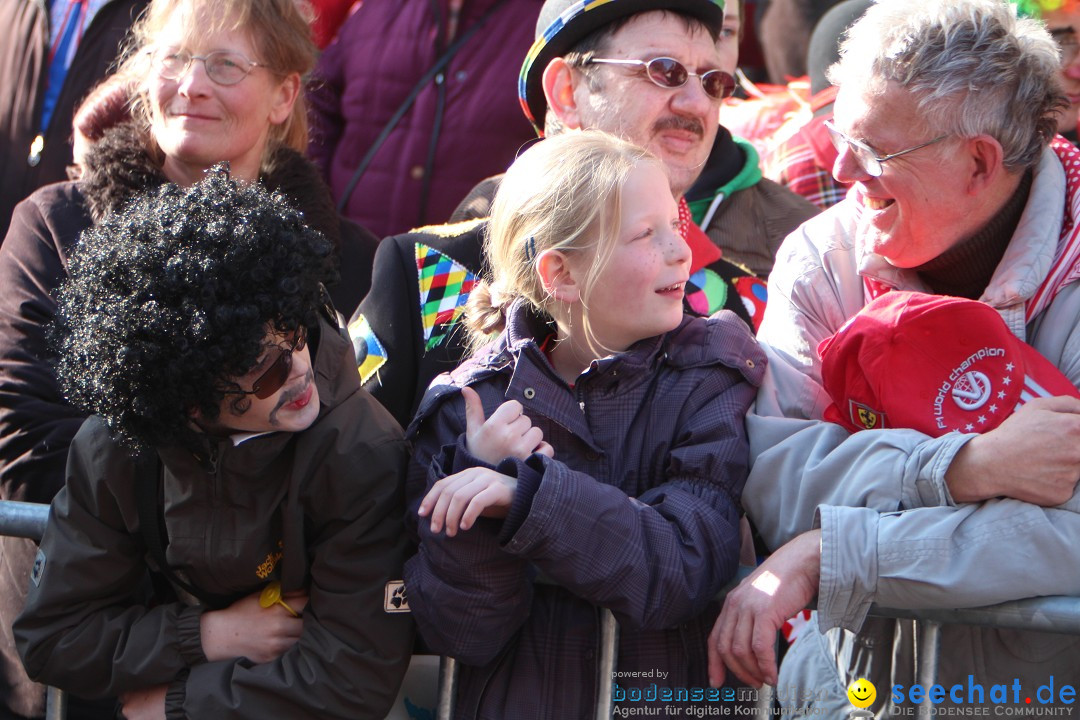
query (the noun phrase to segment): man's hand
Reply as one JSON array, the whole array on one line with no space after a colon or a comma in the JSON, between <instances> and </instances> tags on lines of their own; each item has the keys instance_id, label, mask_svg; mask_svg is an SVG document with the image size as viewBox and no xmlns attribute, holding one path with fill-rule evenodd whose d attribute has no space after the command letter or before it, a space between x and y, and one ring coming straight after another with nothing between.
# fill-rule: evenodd
<instances>
[{"instance_id":1,"label":"man's hand","mask_svg":"<svg viewBox=\"0 0 1080 720\"><path fill-rule=\"evenodd\" d=\"M160 685L141 690L133 691L120 694L119 699L121 703L123 716L127 720L165 720L165 700L167 685Z\"/></svg>"},{"instance_id":2,"label":"man's hand","mask_svg":"<svg viewBox=\"0 0 1080 720\"><path fill-rule=\"evenodd\" d=\"M287 609L277 604L265 609L259 603L260 592L256 592L221 610L204 612L200 620L201 640L204 654L208 661L230 660L239 657L246 657L257 664L275 660L295 644L301 635L303 622L301 617L293 617ZM300 615L308 601L308 595L302 591L283 594L282 599Z\"/></svg>"},{"instance_id":3,"label":"man's hand","mask_svg":"<svg viewBox=\"0 0 1080 720\"><path fill-rule=\"evenodd\" d=\"M1068 500L1073 494L1080 476L1080 399L1070 397L1036 398L1027 403L995 429L971 439L957 454L944 477L950 492L956 502L974 502L1004 496L1046 507L1056 506Z\"/></svg>"},{"instance_id":4,"label":"man's hand","mask_svg":"<svg viewBox=\"0 0 1080 720\"><path fill-rule=\"evenodd\" d=\"M721 686L725 677L725 665L742 681L756 688L764 684L777 685L777 667L775 649L776 635L783 623L805 607L816 594L820 575L820 530L813 530L798 536L775 552L733 591L729 593L708 640L709 680L714 687Z\"/></svg>"},{"instance_id":5,"label":"man's hand","mask_svg":"<svg viewBox=\"0 0 1080 720\"><path fill-rule=\"evenodd\" d=\"M465 403L466 425L466 447L473 456L491 465L497 465L506 458L527 459L534 451L553 458L554 450L543 438L543 434L523 412L521 404L515 400L506 401L493 412L490 418L485 419L483 407L479 396L472 388L464 387L461 392Z\"/></svg>"},{"instance_id":6,"label":"man's hand","mask_svg":"<svg viewBox=\"0 0 1080 720\"><path fill-rule=\"evenodd\" d=\"M472 527L478 517L505 518L512 504L517 480L487 468L473 467L437 481L422 501L418 511L420 517L430 516L430 528L432 533L438 533L445 527L447 536L452 537L460 530L467 530Z\"/></svg>"}]
</instances>

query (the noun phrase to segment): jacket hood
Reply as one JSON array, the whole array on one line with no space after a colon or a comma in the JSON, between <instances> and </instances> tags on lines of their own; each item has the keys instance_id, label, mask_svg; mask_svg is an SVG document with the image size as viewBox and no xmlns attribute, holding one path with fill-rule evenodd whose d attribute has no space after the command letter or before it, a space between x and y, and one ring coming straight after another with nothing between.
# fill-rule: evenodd
<instances>
[{"instance_id":1,"label":"jacket hood","mask_svg":"<svg viewBox=\"0 0 1080 720\"><path fill-rule=\"evenodd\" d=\"M106 215L119 209L135 197L170 181L163 173L160 160L147 147L145 136L134 123L128 122L109 129L88 153L83 174L79 184L94 222L99 223ZM325 235L339 249L341 240L340 221L330 193L316 167L301 154L289 148L280 147L269 155L260 171L260 181L270 190L279 192L303 213L307 223Z\"/></svg>"}]
</instances>

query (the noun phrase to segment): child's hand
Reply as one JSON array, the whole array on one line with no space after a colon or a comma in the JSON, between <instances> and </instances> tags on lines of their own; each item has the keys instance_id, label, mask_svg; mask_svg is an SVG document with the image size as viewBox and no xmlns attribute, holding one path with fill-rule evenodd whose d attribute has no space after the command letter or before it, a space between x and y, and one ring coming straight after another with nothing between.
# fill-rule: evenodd
<instances>
[{"instance_id":1,"label":"child's hand","mask_svg":"<svg viewBox=\"0 0 1080 720\"><path fill-rule=\"evenodd\" d=\"M554 449L544 440L542 431L533 425L528 417L524 415L522 405L516 400L506 401L495 410L490 418L485 419L482 403L478 395L472 388L463 387L461 393L465 402L466 422L466 446L473 456L491 465L495 465L507 458L525 459L535 452L554 457Z\"/></svg>"},{"instance_id":2,"label":"child's hand","mask_svg":"<svg viewBox=\"0 0 1080 720\"><path fill-rule=\"evenodd\" d=\"M422 501L417 514L422 517L431 516L430 528L432 533L439 533L445 525L447 536L453 537L459 529L466 530L472 527L478 517L505 518L511 506L516 488L517 480L487 468L474 467L438 480Z\"/></svg>"},{"instance_id":3,"label":"child's hand","mask_svg":"<svg viewBox=\"0 0 1080 720\"><path fill-rule=\"evenodd\" d=\"M265 609L258 603L262 591L258 591L221 610L205 612L200 619L200 636L204 654L208 661L229 660L239 657L246 657L258 664L276 659L295 644L301 634L303 622L301 617L295 617L285 608L277 604ZM282 599L300 615L308 601L307 593L290 592L283 595Z\"/></svg>"},{"instance_id":4,"label":"child's hand","mask_svg":"<svg viewBox=\"0 0 1080 720\"><path fill-rule=\"evenodd\" d=\"M144 689L122 693L118 696L122 706L122 713L125 720L165 720L165 699L168 686L163 684Z\"/></svg>"}]
</instances>

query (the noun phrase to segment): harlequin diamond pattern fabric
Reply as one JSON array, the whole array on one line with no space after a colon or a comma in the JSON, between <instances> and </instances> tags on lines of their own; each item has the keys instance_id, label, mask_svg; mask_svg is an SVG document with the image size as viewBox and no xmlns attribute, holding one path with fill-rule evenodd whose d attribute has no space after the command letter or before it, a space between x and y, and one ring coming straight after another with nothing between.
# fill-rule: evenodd
<instances>
[{"instance_id":1,"label":"harlequin diamond pattern fabric","mask_svg":"<svg viewBox=\"0 0 1080 720\"><path fill-rule=\"evenodd\" d=\"M458 321L463 313L466 300L476 281L476 275L446 255L422 243L416 243L416 263L418 272L420 311L426 351L436 347Z\"/></svg>"}]
</instances>

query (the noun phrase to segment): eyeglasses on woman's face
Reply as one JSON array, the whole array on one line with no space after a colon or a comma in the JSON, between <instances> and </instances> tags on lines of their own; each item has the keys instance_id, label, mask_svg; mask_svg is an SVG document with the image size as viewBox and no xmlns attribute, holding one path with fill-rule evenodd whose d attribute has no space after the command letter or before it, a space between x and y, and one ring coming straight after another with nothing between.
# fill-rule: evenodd
<instances>
[{"instance_id":1,"label":"eyeglasses on woman's face","mask_svg":"<svg viewBox=\"0 0 1080 720\"><path fill-rule=\"evenodd\" d=\"M188 72L192 62L197 60L203 62L207 76L215 83L225 86L235 85L243 80L254 68L262 65L237 52L227 51L215 51L200 57L176 48L159 48L150 52L152 65L159 76L167 80L178 80Z\"/></svg>"}]
</instances>

